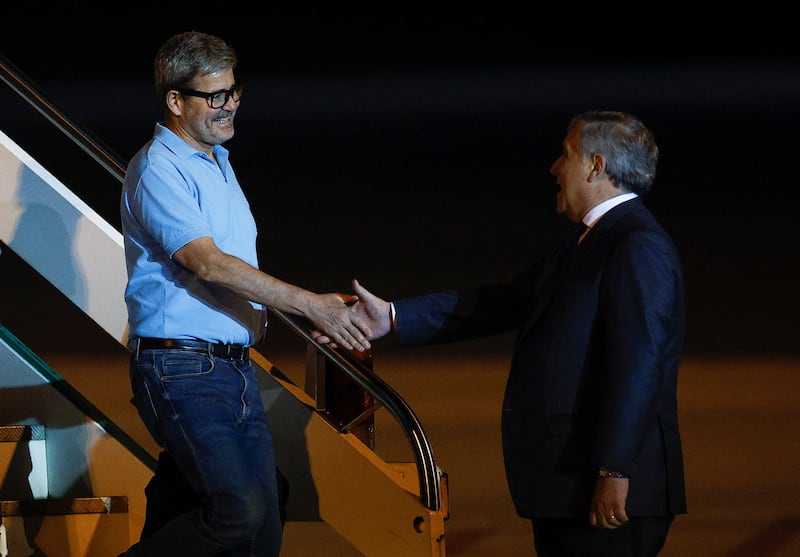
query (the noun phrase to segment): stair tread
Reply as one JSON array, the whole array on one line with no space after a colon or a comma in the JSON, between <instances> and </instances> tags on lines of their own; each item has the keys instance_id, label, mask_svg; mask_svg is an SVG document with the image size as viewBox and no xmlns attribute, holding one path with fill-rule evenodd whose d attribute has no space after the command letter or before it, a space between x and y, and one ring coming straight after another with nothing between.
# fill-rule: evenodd
<instances>
[{"instance_id":1,"label":"stair tread","mask_svg":"<svg viewBox=\"0 0 800 557\"><path fill-rule=\"evenodd\" d=\"M45 440L45 426L40 424L34 425L4 425L0 426L0 442L16 442L36 440Z\"/></svg>"},{"instance_id":2,"label":"stair tread","mask_svg":"<svg viewBox=\"0 0 800 557\"><path fill-rule=\"evenodd\" d=\"M110 496L104 497L56 498L19 500L0 500L0 516L45 515L70 514L98 514L121 513L128 511L128 500L126 496Z\"/></svg>"}]
</instances>

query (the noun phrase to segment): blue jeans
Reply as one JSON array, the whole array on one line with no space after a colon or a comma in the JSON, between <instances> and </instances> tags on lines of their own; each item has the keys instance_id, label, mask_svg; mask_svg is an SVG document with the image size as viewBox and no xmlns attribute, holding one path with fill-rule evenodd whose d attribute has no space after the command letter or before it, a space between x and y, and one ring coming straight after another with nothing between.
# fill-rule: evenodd
<instances>
[{"instance_id":1,"label":"blue jeans","mask_svg":"<svg viewBox=\"0 0 800 557\"><path fill-rule=\"evenodd\" d=\"M130 373L134 404L152 437L169 455L174 463L170 468L178 471L196 494L199 505L190 505L148 534L122 555L132 557L162 556L278 557L282 541L282 532L271 433L251 362L217 358L206 354L166 349L142 351L131 356ZM152 482L147 486L148 514L160 504L175 507L169 500L171 481L165 477L159 481L160 465Z\"/></svg>"}]
</instances>

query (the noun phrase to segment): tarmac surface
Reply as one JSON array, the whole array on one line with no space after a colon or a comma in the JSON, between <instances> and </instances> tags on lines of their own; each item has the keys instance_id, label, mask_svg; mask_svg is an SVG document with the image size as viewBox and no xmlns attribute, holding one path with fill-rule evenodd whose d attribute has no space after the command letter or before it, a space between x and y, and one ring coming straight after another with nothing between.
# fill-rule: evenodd
<instances>
[{"instance_id":1,"label":"tarmac surface","mask_svg":"<svg viewBox=\"0 0 800 557\"><path fill-rule=\"evenodd\" d=\"M680 375L679 405L687 473L689 514L676 518L663 557L794 557L800 554L800 353L797 327L800 242L794 228L797 217L796 131L800 122L800 71L792 61L759 62L548 66L501 68L396 69L391 72L320 72L301 75L255 76L248 81L231 148L232 161L258 219L262 265L269 273L316 291L348 291L353 277L386 299L510 275L542 252L568 226L554 212L556 187L547 169L558 154L569 115L588 108L613 108L636 112L653 130L662 150L659 173L648 203L672 235L683 258L687 300L687 339ZM498 416L513 338L503 336L442 347L400 349L388 338L375 343L375 371L411 404L433 444L437 464L449 474L451 517L447 523L446 554L456 557L533 555L530 525L515 515L504 480ZM82 344L93 327L2 245L0 283L11 298L0 306L0 321L105 412L138 432L138 420L128 402L126 351L109 340ZM160 112L144 69L142 79L116 76L66 79L38 68L30 74L49 99L126 161L150 136ZM116 227L119 185L3 86L0 90L0 127ZM289 523L283 556L357 557L358 553L322 523ZM277 326L257 349L280 369L301 382L303 347ZM377 451L390 460L406 443L378 416Z\"/></svg>"},{"instance_id":2,"label":"tarmac surface","mask_svg":"<svg viewBox=\"0 0 800 557\"><path fill-rule=\"evenodd\" d=\"M682 362L678 399L685 455L689 513L677 518L661 556L666 557L793 557L800 555L800 410L800 357L782 356L687 356ZM374 370L406 400L420 420L433 447L436 465L448 474L450 516L445 525L447 555L453 557L520 557L533 555L530 524L516 516L505 484L499 430L500 405L512 338L503 336L455 345L401 350L390 342L376 342ZM31 276L24 277L38 299L28 307L3 308L1 321L30 345L49 365L146 448L156 451L128 400L127 352L112 340L98 338L96 328L60 298ZM358 557L362 554L323 522L289 522L286 527L282 557ZM259 351L297 383L302 385L304 358L302 344L277 327ZM407 439L381 410L376 414L376 453L387 461L411 461ZM2 276L16 275L24 265L8 265L14 254L3 253ZM44 335L38 324L47 321L61 323ZM82 340L94 339L88 347Z\"/></svg>"}]
</instances>

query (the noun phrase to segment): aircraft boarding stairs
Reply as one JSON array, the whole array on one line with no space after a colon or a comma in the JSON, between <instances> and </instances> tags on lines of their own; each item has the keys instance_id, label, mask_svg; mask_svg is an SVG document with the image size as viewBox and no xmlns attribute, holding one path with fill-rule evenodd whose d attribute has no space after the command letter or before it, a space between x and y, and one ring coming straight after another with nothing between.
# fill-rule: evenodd
<instances>
[{"instance_id":1,"label":"aircraft boarding stairs","mask_svg":"<svg viewBox=\"0 0 800 557\"><path fill-rule=\"evenodd\" d=\"M306 383L301 389L257 352L252 357L261 371L259 382L273 429L278 466L291 482L287 520L323 520L364 556L444 556L448 500L446 476L435 464L432 449L416 416L401 397L372 372L371 354L355 355L316 344L301 323L275 309L270 312L306 343ZM157 447L140 441L149 437L144 429L123 431L110 411L102 411L51 367L0 323L0 556L90 557L116 555L138 539L144 519L144 490L156 463ZM121 234L29 155L0 129L0 241L1 257L17 256L89 318L97 336L127 345L127 315L123 297L126 275ZM0 56L0 75L5 83L121 182L125 167L75 124L55 109L17 69ZM405 433L414 461L386 462L374 452L375 412L387 411ZM2 304L27 304L12 291L4 290ZM127 361L127 351L121 348L118 357Z\"/></svg>"}]
</instances>

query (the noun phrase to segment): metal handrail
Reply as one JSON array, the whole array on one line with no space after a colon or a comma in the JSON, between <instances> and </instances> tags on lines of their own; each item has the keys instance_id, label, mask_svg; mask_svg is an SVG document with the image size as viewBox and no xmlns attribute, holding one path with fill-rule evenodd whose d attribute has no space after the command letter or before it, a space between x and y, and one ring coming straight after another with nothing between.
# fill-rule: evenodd
<instances>
[{"instance_id":1,"label":"metal handrail","mask_svg":"<svg viewBox=\"0 0 800 557\"><path fill-rule=\"evenodd\" d=\"M419 479L420 501L430 510L438 511L441 507L441 497L438 474L431 445L428 440L421 423L404 399L382 380L361 364L352 362L330 347L318 343L311 337L310 333L281 311L270 306L270 311L279 317L290 329L303 338L331 361L392 414L405 432L415 457ZM0 78L119 181L124 182L126 163L114 155L87 131L66 116L37 89L34 84L0 53Z\"/></svg>"},{"instance_id":2,"label":"metal handrail","mask_svg":"<svg viewBox=\"0 0 800 557\"><path fill-rule=\"evenodd\" d=\"M342 370L354 381L392 414L406 433L416 458L419 480L421 501L431 510L439 510L441 503L438 479L432 448L427 439L421 423L404 399L386 383L361 364L353 363L335 350L314 340L308 331L296 324L292 318L276 308L270 308L271 312L276 315L292 329Z\"/></svg>"},{"instance_id":3,"label":"metal handrail","mask_svg":"<svg viewBox=\"0 0 800 557\"><path fill-rule=\"evenodd\" d=\"M0 53L0 78L25 100L30 104L73 141L122 183L124 179L126 164L120 159L111 153L110 149L103 145L80 126L65 115L53 104L47 100L30 79L26 76Z\"/></svg>"}]
</instances>

